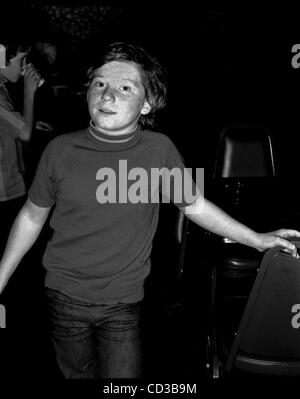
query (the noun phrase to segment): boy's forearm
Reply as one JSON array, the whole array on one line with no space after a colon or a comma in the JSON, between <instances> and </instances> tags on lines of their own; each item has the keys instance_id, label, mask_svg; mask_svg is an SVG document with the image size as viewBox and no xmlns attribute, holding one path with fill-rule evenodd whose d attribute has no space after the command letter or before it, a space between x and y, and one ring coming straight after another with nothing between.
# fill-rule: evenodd
<instances>
[{"instance_id":1,"label":"boy's forearm","mask_svg":"<svg viewBox=\"0 0 300 399\"><path fill-rule=\"evenodd\" d=\"M0 293L2 292L8 281L11 276L23 257L35 242L42 228L44 223L36 222L30 218L26 209L22 208L14 223L10 232L6 248L0 263Z\"/></svg>"},{"instance_id":2,"label":"boy's forearm","mask_svg":"<svg viewBox=\"0 0 300 399\"><path fill-rule=\"evenodd\" d=\"M223 237L229 238L242 244L257 248L261 247L259 239L260 235L246 226L234 219L214 204L207 200L202 199L193 207L189 207L185 208L185 215L197 224L205 229Z\"/></svg>"}]
</instances>

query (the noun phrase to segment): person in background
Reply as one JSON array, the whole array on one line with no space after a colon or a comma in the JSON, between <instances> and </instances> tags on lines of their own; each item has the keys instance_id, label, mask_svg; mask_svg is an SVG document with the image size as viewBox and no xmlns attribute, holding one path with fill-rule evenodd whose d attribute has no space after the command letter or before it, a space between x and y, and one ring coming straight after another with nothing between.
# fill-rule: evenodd
<instances>
[{"instance_id":1,"label":"person in background","mask_svg":"<svg viewBox=\"0 0 300 399\"><path fill-rule=\"evenodd\" d=\"M107 176L114 175L121 178L120 162L126 163L130 171L144 171L149 177L153 168L171 171L175 169L184 172L185 168L180 155L173 143L166 135L151 130L155 115L166 104L166 79L162 66L141 47L128 43L118 42L110 45L94 65L87 94L88 107L91 120L89 126L83 130L58 136L49 143L42 155L37 172L25 203L12 226L5 252L0 263L0 294L21 260L37 239L51 209L54 208L50 223L53 230L53 236L48 244L43 260L46 271L45 283L51 322L51 333L58 365L65 378L137 378L142 376L142 346L141 326L145 280L151 269L150 254L158 220L159 202L150 200L142 201L134 187L139 181L131 180L120 198L124 180L120 180L119 185L109 187ZM191 201L176 195L177 191L175 185L170 192L170 198L183 214L205 229L261 251L280 246L297 258L296 246L286 238L300 236L299 231L283 229L268 233L258 233L235 220L202 196L201 192ZM161 185L156 184L153 192L157 193ZM147 182L144 188L149 193Z\"/></svg>"},{"instance_id":2,"label":"person in background","mask_svg":"<svg viewBox=\"0 0 300 399\"><path fill-rule=\"evenodd\" d=\"M14 40L4 40L2 37L0 45L2 49L0 75L0 218L1 222L0 243L0 254L3 251L11 225L25 199L26 191L24 180L24 166L22 156L22 149L21 142L29 142L31 138L32 132L35 124L34 113L34 101L37 88L41 77L32 65L26 67L26 58L30 48L29 44ZM8 89L9 84L16 84L21 77L21 73L24 73L24 81L22 97L23 108L22 113L18 111L13 101Z\"/></svg>"},{"instance_id":3,"label":"person in background","mask_svg":"<svg viewBox=\"0 0 300 399\"><path fill-rule=\"evenodd\" d=\"M39 88L36 93L35 100L35 119L37 122L33 130L30 145L23 146L23 155L25 167L25 181L28 188L32 182L38 163L40 157L44 149L53 136L59 132L60 119L58 116L60 113L55 90L56 80L58 76L56 69L57 47L55 38L50 35L45 36L41 33L41 37L33 42L30 51L27 56L27 63L31 63L41 76L43 80L43 84ZM22 93L22 87L19 87L18 94Z\"/></svg>"}]
</instances>

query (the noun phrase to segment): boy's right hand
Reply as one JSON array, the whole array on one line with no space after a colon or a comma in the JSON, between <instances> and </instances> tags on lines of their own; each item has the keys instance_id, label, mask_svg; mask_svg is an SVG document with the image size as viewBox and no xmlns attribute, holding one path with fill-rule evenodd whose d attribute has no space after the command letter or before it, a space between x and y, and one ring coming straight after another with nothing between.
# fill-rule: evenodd
<instances>
[{"instance_id":1,"label":"boy's right hand","mask_svg":"<svg viewBox=\"0 0 300 399\"><path fill-rule=\"evenodd\" d=\"M292 242L287 239L295 239L300 238L300 232L296 230L288 229L281 229L272 232L266 233L258 233L259 241L259 245L255 248L259 251L265 251L268 249L278 246L284 247L284 251L290 253L293 258L299 258L296 245Z\"/></svg>"}]
</instances>

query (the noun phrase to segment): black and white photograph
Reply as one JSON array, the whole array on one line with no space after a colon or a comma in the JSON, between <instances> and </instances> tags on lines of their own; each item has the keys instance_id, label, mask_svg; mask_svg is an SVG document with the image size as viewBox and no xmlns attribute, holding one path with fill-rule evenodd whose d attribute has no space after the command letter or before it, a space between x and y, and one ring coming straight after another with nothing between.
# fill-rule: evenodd
<instances>
[{"instance_id":1,"label":"black and white photograph","mask_svg":"<svg viewBox=\"0 0 300 399\"><path fill-rule=\"evenodd\" d=\"M300 194L298 177L300 136L299 100L300 80L300 25L297 6L243 2L117 2L106 0L49 1L5 2L0 9L0 386L42 397L48 393L94 397L148 398L157 396L202 397L208 389L222 395L240 386L247 391L256 391L258 386L275 387L280 384L286 393L300 376Z\"/></svg>"}]
</instances>

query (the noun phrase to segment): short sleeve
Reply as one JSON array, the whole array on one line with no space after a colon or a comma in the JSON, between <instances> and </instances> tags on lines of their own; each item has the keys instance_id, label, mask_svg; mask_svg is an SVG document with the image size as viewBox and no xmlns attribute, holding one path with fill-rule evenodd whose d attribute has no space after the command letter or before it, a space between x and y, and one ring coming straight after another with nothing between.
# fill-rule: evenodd
<instances>
[{"instance_id":1,"label":"short sleeve","mask_svg":"<svg viewBox=\"0 0 300 399\"><path fill-rule=\"evenodd\" d=\"M177 207L184 207L193 204L200 195L203 194L203 185L204 173L203 169L194 170L190 168L185 167L184 161L180 153L172 141L168 139L166 147L165 162L165 181L163 178L161 189L162 197L167 203L170 199Z\"/></svg>"},{"instance_id":2,"label":"short sleeve","mask_svg":"<svg viewBox=\"0 0 300 399\"><path fill-rule=\"evenodd\" d=\"M54 148L51 142L50 142L44 151L39 162L35 176L31 186L28 193L28 196L31 201L38 206L43 207L50 207L54 205L56 198L56 190L55 165L55 161L56 157Z\"/></svg>"}]
</instances>

